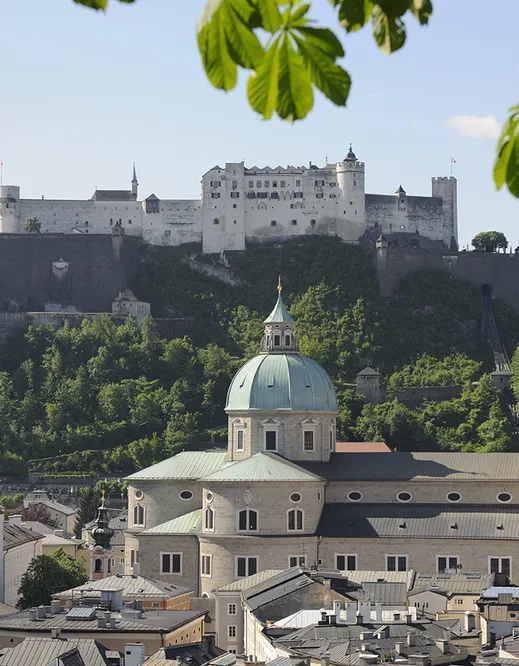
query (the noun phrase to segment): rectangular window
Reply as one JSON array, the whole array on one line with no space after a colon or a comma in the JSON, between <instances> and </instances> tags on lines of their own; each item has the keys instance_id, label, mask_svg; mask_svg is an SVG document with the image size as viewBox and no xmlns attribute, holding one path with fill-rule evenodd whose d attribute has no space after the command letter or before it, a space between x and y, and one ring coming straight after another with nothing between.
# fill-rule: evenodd
<instances>
[{"instance_id":1,"label":"rectangular window","mask_svg":"<svg viewBox=\"0 0 519 666\"><path fill-rule=\"evenodd\" d=\"M230 193L230 197L233 198L239 198L240 194L241 193L237 192L234 191Z\"/></svg>"},{"instance_id":2,"label":"rectangular window","mask_svg":"<svg viewBox=\"0 0 519 666\"><path fill-rule=\"evenodd\" d=\"M250 180L248 182L248 186L249 188L253 188L254 186L254 181Z\"/></svg>"},{"instance_id":3,"label":"rectangular window","mask_svg":"<svg viewBox=\"0 0 519 666\"><path fill-rule=\"evenodd\" d=\"M265 182L264 180L264 184L265 188L268 188L270 183L269 182L267 179Z\"/></svg>"},{"instance_id":4,"label":"rectangular window","mask_svg":"<svg viewBox=\"0 0 519 666\"><path fill-rule=\"evenodd\" d=\"M280 183L280 187L283 188L286 186L285 180L281 180Z\"/></svg>"},{"instance_id":5,"label":"rectangular window","mask_svg":"<svg viewBox=\"0 0 519 666\"><path fill-rule=\"evenodd\" d=\"M437 573L444 573L450 570L458 570L458 563L459 559L458 556L437 556Z\"/></svg>"},{"instance_id":6,"label":"rectangular window","mask_svg":"<svg viewBox=\"0 0 519 666\"><path fill-rule=\"evenodd\" d=\"M357 571L357 554L335 554L335 566L337 570L344 571Z\"/></svg>"},{"instance_id":7,"label":"rectangular window","mask_svg":"<svg viewBox=\"0 0 519 666\"><path fill-rule=\"evenodd\" d=\"M237 180L233 180L232 182L232 186L233 188L237 188L238 185Z\"/></svg>"},{"instance_id":8,"label":"rectangular window","mask_svg":"<svg viewBox=\"0 0 519 666\"><path fill-rule=\"evenodd\" d=\"M216 199L220 198L220 193L216 193L214 192L212 193L211 194L211 198Z\"/></svg>"},{"instance_id":9,"label":"rectangular window","mask_svg":"<svg viewBox=\"0 0 519 666\"><path fill-rule=\"evenodd\" d=\"M264 192L258 192L257 194L257 198L260 199L267 199L268 197L268 193Z\"/></svg>"},{"instance_id":10,"label":"rectangular window","mask_svg":"<svg viewBox=\"0 0 519 666\"><path fill-rule=\"evenodd\" d=\"M277 430L265 430L265 450L270 451L277 451Z\"/></svg>"},{"instance_id":11,"label":"rectangular window","mask_svg":"<svg viewBox=\"0 0 519 666\"><path fill-rule=\"evenodd\" d=\"M334 450L333 449L334 441L333 433L333 429L330 429L329 438L329 443L330 451Z\"/></svg>"},{"instance_id":12,"label":"rectangular window","mask_svg":"<svg viewBox=\"0 0 519 666\"><path fill-rule=\"evenodd\" d=\"M169 553L161 552L160 557L161 573L182 574L182 553Z\"/></svg>"},{"instance_id":13,"label":"rectangular window","mask_svg":"<svg viewBox=\"0 0 519 666\"><path fill-rule=\"evenodd\" d=\"M303 434L304 446L304 451L313 451L314 449L314 431L312 430L304 430Z\"/></svg>"},{"instance_id":14,"label":"rectangular window","mask_svg":"<svg viewBox=\"0 0 519 666\"><path fill-rule=\"evenodd\" d=\"M289 556L288 559L288 564L289 568L297 566L306 566L306 556L302 555L304 556Z\"/></svg>"},{"instance_id":15,"label":"rectangular window","mask_svg":"<svg viewBox=\"0 0 519 666\"><path fill-rule=\"evenodd\" d=\"M236 557L236 577L244 577L256 574L258 571L258 558L254 556L247 557Z\"/></svg>"},{"instance_id":16,"label":"rectangular window","mask_svg":"<svg viewBox=\"0 0 519 666\"><path fill-rule=\"evenodd\" d=\"M489 557L489 573L498 573L506 575L509 578L511 574L511 557Z\"/></svg>"},{"instance_id":17,"label":"rectangular window","mask_svg":"<svg viewBox=\"0 0 519 666\"><path fill-rule=\"evenodd\" d=\"M386 571L408 571L408 555L386 555Z\"/></svg>"},{"instance_id":18,"label":"rectangular window","mask_svg":"<svg viewBox=\"0 0 519 666\"><path fill-rule=\"evenodd\" d=\"M211 577L212 573L212 555L201 555L201 575L205 577Z\"/></svg>"},{"instance_id":19,"label":"rectangular window","mask_svg":"<svg viewBox=\"0 0 519 666\"><path fill-rule=\"evenodd\" d=\"M316 187L320 187L324 186L324 180L317 180L315 181L315 185Z\"/></svg>"},{"instance_id":20,"label":"rectangular window","mask_svg":"<svg viewBox=\"0 0 519 666\"><path fill-rule=\"evenodd\" d=\"M272 187L275 188L279 185L278 184L276 180L275 180L273 181L272 182Z\"/></svg>"},{"instance_id":21,"label":"rectangular window","mask_svg":"<svg viewBox=\"0 0 519 666\"><path fill-rule=\"evenodd\" d=\"M236 625L229 625L228 628L228 637L231 638L236 638L236 629L237 629Z\"/></svg>"},{"instance_id":22,"label":"rectangular window","mask_svg":"<svg viewBox=\"0 0 519 666\"><path fill-rule=\"evenodd\" d=\"M138 551L132 549L131 551L130 549L130 567L134 567L133 566L137 561L138 563Z\"/></svg>"},{"instance_id":23,"label":"rectangular window","mask_svg":"<svg viewBox=\"0 0 519 666\"><path fill-rule=\"evenodd\" d=\"M236 603L229 603L228 606L228 615L236 615L237 613L237 607Z\"/></svg>"},{"instance_id":24,"label":"rectangular window","mask_svg":"<svg viewBox=\"0 0 519 666\"><path fill-rule=\"evenodd\" d=\"M294 198L302 198L304 193L299 191L299 192L295 191L293 195Z\"/></svg>"},{"instance_id":25,"label":"rectangular window","mask_svg":"<svg viewBox=\"0 0 519 666\"><path fill-rule=\"evenodd\" d=\"M300 179L296 179L295 184L296 187L300 187L301 185L301 181Z\"/></svg>"},{"instance_id":26,"label":"rectangular window","mask_svg":"<svg viewBox=\"0 0 519 666\"><path fill-rule=\"evenodd\" d=\"M244 449L244 431L240 429L241 430L237 430L237 450L239 451L243 451Z\"/></svg>"},{"instance_id":27,"label":"rectangular window","mask_svg":"<svg viewBox=\"0 0 519 666\"><path fill-rule=\"evenodd\" d=\"M317 192L316 194L316 198L323 198L323 193L321 192Z\"/></svg>"},{"instance_id":28,"label":"rectangular window","mask_svg":"<svg viewBox=\"0 0 519 666\"><path fill-rule=\"evenodd\" d=\"M259 180L257 181L256 182L256 187L259 188L262 186L262 182L263 181Z\"/></svg>"}]
</instances>

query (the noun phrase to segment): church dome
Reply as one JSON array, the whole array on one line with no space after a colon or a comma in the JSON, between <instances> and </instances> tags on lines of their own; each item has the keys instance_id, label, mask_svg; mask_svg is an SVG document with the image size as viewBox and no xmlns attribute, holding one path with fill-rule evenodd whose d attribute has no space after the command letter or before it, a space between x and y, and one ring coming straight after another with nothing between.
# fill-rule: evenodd
<instances>
[{"instance_id":1,"label":"church dome","mask_svg":"<svg viewBox=\"0 0 519 666\"><path fill-rule=\"evenodd\" d=\"M237 373L231 383L227 397L226 410L291 410L306 411L311 410L334 411L338 409L335 391L329 376L321 366L311 359L296 353L285 353L271 354L267 353L258 355L247 362Z\"/></svg>"}]
</instances>

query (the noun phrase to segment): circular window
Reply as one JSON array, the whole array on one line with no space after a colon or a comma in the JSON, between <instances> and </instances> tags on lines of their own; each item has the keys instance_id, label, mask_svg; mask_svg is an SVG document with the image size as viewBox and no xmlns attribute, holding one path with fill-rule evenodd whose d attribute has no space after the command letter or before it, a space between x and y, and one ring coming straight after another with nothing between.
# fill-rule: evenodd
<instances>
[{"instance_id":1,"label":"circular window","mask_svg":"<svg viewBox=\"0 0 519 666\"><path fill-rule=\"evenodd\" d=\"M353 502L357 502L361 500L362 498L362 493L361 493L357 491L351 491L347 496L348 500Z\"/></svg>"},{"instance_id":2,"label":"circular window","mask_svg":"<svg viewBox=\"0 0 519 666\"><path fill-rule=\"evenodd\" d=\"M206 494L206 501L207 503L211 503L213 501L214 497L212 492L208 491Z\"/></svg>"},{"instance_id":3,"label":"circular window","mask_svg":"<svg viewBox=\"0 0 519 666\"><path fill-rule=\"evenodd\" d=\"M290 500L295 503L300 502L300 501L302 498L301 494L296 492L295 492L290 495Z\"/></svg>"},{"instance_id":4,"label":"circular window","mask_svg":"<svg viewBox=\"0 0 519 666\"><path fill-rule=\"evenodd\" d=\"M184 490L179 493L179 497L183 500L187 501L192 499L193 497L193 492L189 490Z\"/></svg>"},{"instance_id":5,"label":"circular window","mask_svg":"<svg viewBox=\"0 0 519 666\"><path fill-rule=\"evenodd\" d=\"M497 500L502 503L507 503L511 502L512 498L511 494L507 492L502 492L497 495Z\"/></svg>"},{"instance_id":6,"label":"circular window","mask_svg":"<svg viewBox=\"0 0 519 666\"><path fill-rule=\"evenodd\" d=\"M458 502L461 500L462 496L460 493L456 492L451 492L446 495L446 499L450 502Z\"/></svg>"},{"instance_id":7,"label":"circular window","mask_svg":"<svg viewBox=\"0 0 519 666\"><path fill-rule=\"evenodd\" d=\"M398 501L403 502L408 502L412 499L412 495L408 492L404 491L398 493L397 496Z\"/></svg>"},{"instance_id":8,"label":"circular window","mask_svg":"<svg viewBox=\"0 0 519 666\"><path fill-rule=\"evenodd\" d=\"M144 494L142 490L138 489L136 490L135 491L135 497L137 500L141 500L143 498Z\"/></svg>"}]
</instances>

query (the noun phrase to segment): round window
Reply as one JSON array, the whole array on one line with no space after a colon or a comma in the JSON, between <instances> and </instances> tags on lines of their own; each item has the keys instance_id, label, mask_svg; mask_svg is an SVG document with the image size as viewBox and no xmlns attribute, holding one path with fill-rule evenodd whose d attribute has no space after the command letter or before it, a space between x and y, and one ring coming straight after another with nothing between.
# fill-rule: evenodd
<instances>
[{"instance_id":1,"label":"round window","mask_svg":"<svg viewBox=\"0 0 519 666\"><path fill-rule=\"evenodd\" d=\"M412 499L412 495L408 492L405 491L397 493L397 497L398 501L403 502L408 502Z\"/></svg>"},{"instance_id":2,"label":"round window","mask_svg":"<svg viewBox=\"0 0 519 666\"><path fill-rule=\"evenodd\" d=\"M497 495L497 500L502 503L507 503L511 502L512 498L511 494L507 492L502 492Z\"/></svg>"},{"instance_id":3,"label":"round window","mask_svg":"<svg viewBox=\"0 0 519 666\"><path fill-rule=\"evenodd\" d=\"M302 498L300 493L295 492L290 495L290 499L291 501L296 503L300 501L301 499Z\"/></svg>"},{"instance_id":4,"label":"round window","mask_svg":"<svg viewBox=\"0 0 519 666\"><path fill-rule=\"evenodd\" d=\"M460 501L462 497L460 493L456 492L451 492L446 495L446 499L450 502L458 502Z\"/></svg>"},{"instance_id":5,"label":"round window","mask_svg":"<svg viewBox=\"0 0 519 666\"><path fill-rule=\"evenodd\" d=\"M362 498L362 493L361 493L357 491L351 491L347 496L348 500L353 502L357 502L361 500Z\"/></svg>"},{"instance_id":6,"label":"round window","mask_svg":"<svg viewBox=\"0 0 519 666\"><path fill-rule=\"evenodd\" d=\"M179 493L179 496L182 500L187 501L192 499L193 497L193 492L189 490L184 490Z\"/></svg>"},{"instance_id":7,"label":"round window","mask_svg":"<svg viewBox=\"0 0 519 666\"><path fill-rule=\"evenodd\" d=\"M137 500L141 500L143 498L144 494L142 490L138 489L136 490L135 491L135 497Z\"/></svg>"},{"instance_id":8,"label":"round window","mask_svg":"<svg viewBox=\"0 0 519 666\"><path fill-rule=\"evenodd\" d=\"M211 503L213 501L214 497L212 492L208 491L206 494L206 501L207 503Z\"/></svg>"}]
</instances>

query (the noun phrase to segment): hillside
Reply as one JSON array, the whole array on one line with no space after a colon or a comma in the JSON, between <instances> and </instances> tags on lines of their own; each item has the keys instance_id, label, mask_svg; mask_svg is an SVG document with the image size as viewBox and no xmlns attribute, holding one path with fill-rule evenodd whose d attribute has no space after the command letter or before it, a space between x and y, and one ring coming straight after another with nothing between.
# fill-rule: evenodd
<instances>
[{"instance_id":1,"label":"hillside","mask_svg":"<svg viewBox=\"0 0 519 666\"><path fill-rule=\"evenodd\" d=\"M117 329L108 318L83 323L81 329L30 329L25 335L4 340L0 347L0 474L23 475L30 468L55 473L97 471L123 474L214 436L225 436L224 402L228 383L241 362L258 351L262 320L273 306L278 275L282 277L286 304L297 319L301 351L315 358L329 371L337 387L340 403L339 438L381 440L400 450L513 450L517 446L499 395L483 373L493 370L491 354L482 329L483 308L480 290L439 273L419 274L401 284L393 300L382 300L369 256L359 247L348 246L332 238L310 237L281 245L252 245L247 253L229 257L227 273L234 285L200 273L187 266L185 248L150 248L145 255L134 291L151 302L154 315L195 317L193 339L163 339L150 321L140 331L132 319ZM377 406L368 405L350 389L357 372L368 364L381 368L391 398L400 386L464 384L462 397L409 409L394 399ZM513 349L519 339L519 315L497 301L496 312L508 346ZM481 380L474 390L470 384L475 378ZM206 256L206 268L216 269Z\"/></svg>"}]
</instances>

